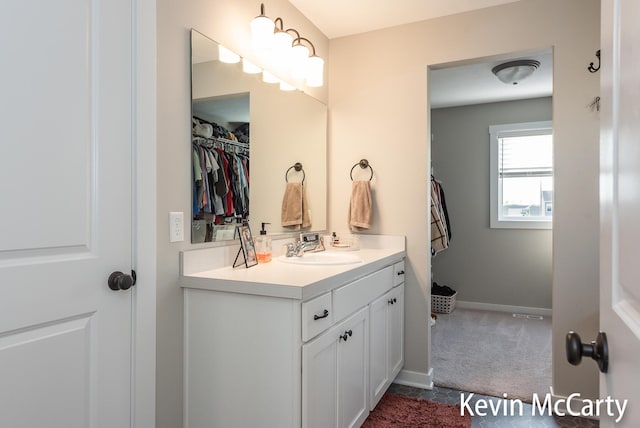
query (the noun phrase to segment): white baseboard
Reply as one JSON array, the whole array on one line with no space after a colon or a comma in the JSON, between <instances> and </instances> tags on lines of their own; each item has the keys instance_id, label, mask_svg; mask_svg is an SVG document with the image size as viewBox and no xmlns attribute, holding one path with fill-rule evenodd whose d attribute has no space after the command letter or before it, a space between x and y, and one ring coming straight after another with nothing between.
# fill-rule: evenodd
<instances>
[{"instance_id":1,"label":"white baseboard","mask_svg":"<svg viewBox=\"0 0 640 428\"><path fill-rule=\"evenodd\" d=\"M512 313L526 314L543 316L552 317L552 309L518 306L504 305L487 303L464 301L456 301L456 307L460 308L492 311Z\"/></svg>"},{"instance_id":2,"label":"white baseboard","mask_svg":"<svg viewBox=\"0 0 640 428\"><path fill-rule=\"evenodd\" d=\"M433 368L431 368L428 373L424 373L416 372L405 370L401 370L393 382L394 383L402 385L420 388L429 390L433 389Z\"/></svg>"}]
</instances>

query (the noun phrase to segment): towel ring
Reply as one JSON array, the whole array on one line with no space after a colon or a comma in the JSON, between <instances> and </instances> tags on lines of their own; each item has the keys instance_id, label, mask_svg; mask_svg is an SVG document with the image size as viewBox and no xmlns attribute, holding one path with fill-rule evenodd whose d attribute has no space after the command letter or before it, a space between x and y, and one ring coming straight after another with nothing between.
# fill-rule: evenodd
<instances>
[{"instance_id":1,"label":"towel ring","mask_svg":"<svg viewBox=\"0 0 640 428\"><path fill-rule=\"evenodd\" d=\"M352 168L351 167L350 176L350 177L353 182L353 176L352 176L354 168L359 165L362 169L370 168L371 172L371 176L369 180L370 182L372 179L374 174L373 169L369 163L367 159L361 159L358 163L354 164Z\"/></svg>"},{"instance_id":2,"label":"towel ring","mask_svg":"<svg viewBox=\"0 0 640 428\"><path fill-rule=\"evenodd\" d=\"M285 180L288 184L288 173L293 169L298 172L302 171L303 176L302 181L303 185L306 177L306 175L303 168L301 163L297 162L289 168L287 170L285 174Z\"/></svg>"}]
</instances>

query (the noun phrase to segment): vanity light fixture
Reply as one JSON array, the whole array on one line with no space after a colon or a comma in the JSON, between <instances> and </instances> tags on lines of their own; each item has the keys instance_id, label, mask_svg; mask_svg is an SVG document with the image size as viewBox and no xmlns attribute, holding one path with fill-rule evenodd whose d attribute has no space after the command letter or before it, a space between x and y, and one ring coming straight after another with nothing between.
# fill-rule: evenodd
<instances>
[{"instance_id":1,"label":"vanity light fixture","mask_svg":"<svg viewBox=\"0 0 640 428\"><path fill-rule=\"evenodd\" d=\"M527 59L516 60L503 63L493 67L492 72L499 80L506 84L511 84L516 85L522 80L527 78L532 75L535 70L540 66L540 62L535 60Z\"/></svg>"},{"instance_id":2,"label":"vanity light fixture","mask_svg":"<svg viewBox=\"0 0 640 428\"><path fill-rule=\"evenodd\" d=\"M285 30L282 18L278 17L273 21L266 16L264 4L260 4L260 14L251 21L252 43L256 55L263 58L267 55L272 69L283 76L289 75L295 81L304 81L308 87L318 87L323 86L324 60L316 54L315 47L309 39L301 36L297 30L290 28Z\"/></svg>"}]
</instances>

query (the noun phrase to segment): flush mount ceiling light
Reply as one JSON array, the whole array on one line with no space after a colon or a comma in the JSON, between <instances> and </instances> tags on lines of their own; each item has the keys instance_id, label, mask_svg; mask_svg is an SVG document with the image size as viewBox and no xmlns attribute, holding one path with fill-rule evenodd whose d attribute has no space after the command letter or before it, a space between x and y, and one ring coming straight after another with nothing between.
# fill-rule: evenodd
<instances>
[{"instance_id":1,"label":"flush mount ceiling light","mask_svg":"<svg viewBox=\"0 0 640 428\"><path fill-rule=\"evenodd\" d=\"M511 84L515 85L532 74L540 66L540 62L535 60L526 59L520 60L511 61L497 65L492 69L492 73L501 81L506 84Z\"/></svg>"}]
</instances>

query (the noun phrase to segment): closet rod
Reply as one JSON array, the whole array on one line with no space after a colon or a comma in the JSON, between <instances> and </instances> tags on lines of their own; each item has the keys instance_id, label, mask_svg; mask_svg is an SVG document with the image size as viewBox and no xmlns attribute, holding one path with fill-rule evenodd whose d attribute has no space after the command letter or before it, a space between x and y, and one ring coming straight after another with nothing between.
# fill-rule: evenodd
<instances>
[{"instance_id":1,"label":"closet rod","mask_svg":"<svg viewBox=\"0 0 640 428\"><path fill-rule=\"evenodd\" d=\"M208 142L218 142L220 143L229 144L243 148L249 149L250 148L250 144L248 143L244 143L224 138L220 137L210 137L212 138L203 137L199 135L193 135L192 138L194 140L205 140Z\"/></svg>"}]
</instances>

